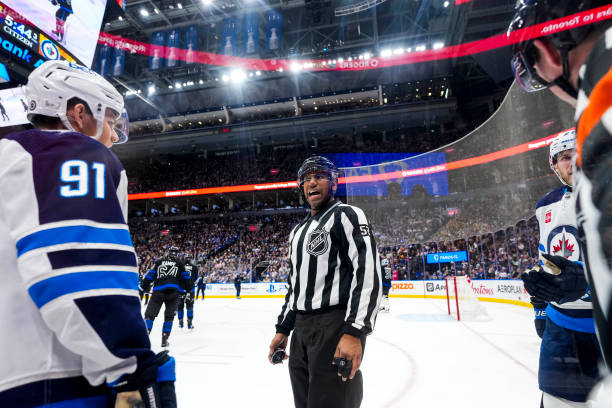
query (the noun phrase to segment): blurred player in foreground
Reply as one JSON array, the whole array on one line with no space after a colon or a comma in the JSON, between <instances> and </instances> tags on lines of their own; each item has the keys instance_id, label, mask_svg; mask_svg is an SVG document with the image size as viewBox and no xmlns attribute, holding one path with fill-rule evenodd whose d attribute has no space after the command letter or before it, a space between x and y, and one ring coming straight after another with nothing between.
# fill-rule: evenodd
<instances>
[{"instance_id":1,"label":"blurred player in foreground","mask_svg":"<svg viewBox=\"0 0 612 408\"><path fill-rule=\"evenodd\" d=\"M583 11L586 15L577 20L594 22L534 39L521 40L513 46L512 66L517 81L526 91L531 92L549 88L560 99L576 107L577 133L576 156L573 174L576 196L576 214L579 236L585 246L584 254L585 270L589 285L598 338L607 367L604 374L612 367L612 323L610 319L612 312L612 123L611 119L612 97L612 8L608 0L518 0L515 13L507 34L537 24L562 18ZM578 277L562 270L561 274L549 283L548 291L558 294L546 300L554 300L567 289L582 285ZM571 300L579 299L582 295L576 294ZM610 403L612 403L612 389L610 392ZM566 21L562 24L571 25Z\"/></svg>"},{"instance_id":2,"label":"blurred player in foreground","mask_svg":"<svg viewBox=\"0 0 612 408\"><path fill-rule=\"evenodd\" d=\"M30 73L26 90L29 110L27 116L35 129L12 134L0 141L0 272L3 282L0 288L0 321L4 330L0 340L0 407L110 406L125 407L143 398L146 407L176 407L174 360L165 353L154 355L140 311L137 264L127 223L127 179L121 163L109 149L113 144L127 139L127 127L122 126L123 98L105 79L85 67L61 61L48 61Z\"/></svg>"}]
</instances>

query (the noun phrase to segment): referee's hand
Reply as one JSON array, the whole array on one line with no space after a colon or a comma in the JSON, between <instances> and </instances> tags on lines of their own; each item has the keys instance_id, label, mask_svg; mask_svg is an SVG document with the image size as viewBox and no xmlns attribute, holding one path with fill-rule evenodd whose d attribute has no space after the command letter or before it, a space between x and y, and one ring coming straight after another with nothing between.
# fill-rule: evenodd
<instances>
[{"instance_id":1,"label":"referee's hand","mask_svg":"<svg viewBox=\"0 0 612 408\"><path fill-rule=\"evenodd\" d=\"M272 355L276 349L280 348L284 350L286 350L287 345L288 341L288 336L282 333L276 333L276 334L272 340L269 347L269 353L268 358L271 364L272 362ZM290 355L286 354L284 360L288 359Z\"/></svg>"},{"instance_id":2,"label":"referee's hand","mask_svg":"<svg viewBox=\"0 0 612 408\"><path fill-rule=\"evenodd\" d=\"M362 345L360 339L349 334L344 334L341 338L336 348L334 358L340 357L352 361L352 368L349 377L350 380L352 380L360 366L362 359ZM342 377L343 382L347 380L345 377ZM342 374L338 373L339 377Z\"/></svg>"}]
</instances>

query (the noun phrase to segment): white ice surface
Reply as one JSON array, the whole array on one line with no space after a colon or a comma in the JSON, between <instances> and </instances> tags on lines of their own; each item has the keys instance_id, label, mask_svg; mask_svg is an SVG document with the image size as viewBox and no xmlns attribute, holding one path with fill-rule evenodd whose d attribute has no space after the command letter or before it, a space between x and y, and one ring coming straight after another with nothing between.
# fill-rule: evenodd
<instances>
[{"instance_id":1,"label":"white ice surface","mask_svg":"<svg viewBox=\"0 0 612 408\"><path fill-rule=\"evenodd\" d=\"M364 379L364 393L363 408L435 407L498 408L538 407L540 397L537 384L537 367L540 341L533 326L533 310L506 304L483 303L492 319L486 322L458 322L450 319L446 313L446 304L443 300L391 298L391 313L379 315L374 334L368 337L362 370ZM268 345L274 334L274 324L283 299L197 299L195 307L194 330L179 329L176 318L170 340L170 351L177 361L177 395L180 408L203 407L248 407L285 408L294 407L286 364L273 366L267 362ZM150 334L154 348L160 350L163 307Z\"/></svg>"}]
</instances>

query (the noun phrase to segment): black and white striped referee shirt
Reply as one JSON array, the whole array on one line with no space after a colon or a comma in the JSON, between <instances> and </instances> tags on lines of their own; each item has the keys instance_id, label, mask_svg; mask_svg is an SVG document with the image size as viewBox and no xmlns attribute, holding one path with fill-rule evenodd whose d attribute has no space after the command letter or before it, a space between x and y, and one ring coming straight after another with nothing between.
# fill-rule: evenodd
<instances>
[{"instance_id":1,"label":"black and white striped referee shirt","mask_svg":"<svg viewBox=\"0 0 612 408\"><path fill-rule=\"evenodd\" d=\"M289 334L294 326L296 312L313 312L344 305L347 307L345 332L359 337L370 333L373 329L382 293L382 280L380 260L369 222L361 209L341 203L338 199L332 201L314 216L309 216L292 229L290 236L290 264L289 289L276 326L277 332Z\"/></svg>"}]
</instances>

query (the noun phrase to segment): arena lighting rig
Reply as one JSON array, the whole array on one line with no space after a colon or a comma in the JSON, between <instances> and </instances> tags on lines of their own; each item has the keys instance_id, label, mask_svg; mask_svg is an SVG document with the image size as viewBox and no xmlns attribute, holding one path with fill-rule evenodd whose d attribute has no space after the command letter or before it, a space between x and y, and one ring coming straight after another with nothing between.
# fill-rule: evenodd
<instances>
[{"instance_id":1,"label":"arena lighting rig","mask_svg":"<svg viewBox=\"0 0 612 408\"><path fill-rule=\"evenodd\" d=\"M387 0L366 0L364 1L344 6L337 7L334 12L336 16L344 16L361 12L374 7L385 2Z\"/></svg>"}]
</instances>

